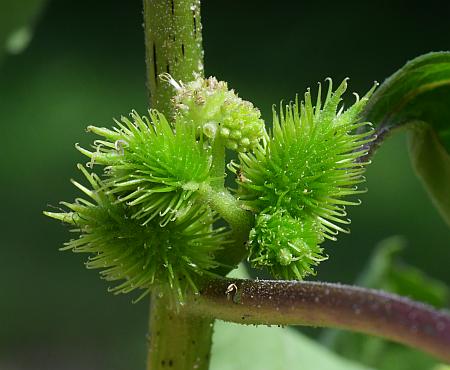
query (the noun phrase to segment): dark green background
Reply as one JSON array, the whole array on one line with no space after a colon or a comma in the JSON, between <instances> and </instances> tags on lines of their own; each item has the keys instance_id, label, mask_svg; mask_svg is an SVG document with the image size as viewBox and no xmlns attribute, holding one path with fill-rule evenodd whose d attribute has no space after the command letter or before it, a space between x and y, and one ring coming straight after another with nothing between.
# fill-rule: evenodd
<instances>
[{"instance_id":1,"label":"dark green background","mask_svg":"<svg viewBox=\"0 0 450 370\"><path fill-rule=\"evenodd\" d=\"M0 184L1 188L0 295L0 370L33 369L144 369L147 301L132 305L130 296L111 296L95 271L85 271L82 264L84 257L56 250L70 237L66 229L41 214L62 199L70 200L79 195L69 181L71 177L80 179L75 163L87 161L74 148L75 141L87 145L94 138L83 131L88 124L110 126L113 119L134 109L144 113L147 103L141 11L140 1L50 1L36 25L34 37L30 45L21 55L5 57L0 68ZM330 75L336 83L345 77L350 77L350 90L363 93L371 87L374 80L382 81L408 60L423 53L450 49L450 2L422 1L351 1L326 3L298 1L211 1L204 1L202 10L206 73L227 81L244 98L252 101L261 109L266 120L270 123L272 104L290 100ZM318 279L351 283L362 269L375 244L383 238L393 235L404 235L409 242L403 259L450 285L450 231L433 208L409 164L405 137L400 135L387 142L374 158L367 174L369 192L362 196L363 205L350 211L353 222L351 235L341 235L338 242L325 245L331 259L320 266Z\"/></svg>"}]
</instances>

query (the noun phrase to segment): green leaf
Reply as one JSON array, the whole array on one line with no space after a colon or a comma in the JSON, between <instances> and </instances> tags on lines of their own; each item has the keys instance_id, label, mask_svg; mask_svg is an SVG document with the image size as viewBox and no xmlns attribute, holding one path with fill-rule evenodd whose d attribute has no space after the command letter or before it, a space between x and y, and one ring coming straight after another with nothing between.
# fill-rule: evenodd
<instances>
[{"instance_id":1,"label":"green leaf","mask_svg":"<svg viewBox=\"0 0 450 370\"><path fill-rule=\"evenodd\" d=\"M442 145L435 131L425 124L415 126L410 135L410 156L415 170L425 186L430 196L433 203L440 213L446 222L450 225L450 156ZM447 103L450 108L450 90L449 93L449 98ZM448 122L450 128L450 119Z\"/></svg>"},{"instance_id":2,"label":"green leaf","mask_svg":"<svg viewBox=\"0 0 450 370\"><path fill-rule=\"evenodd\" d=\"M6 53L17 54L24 50L31 39L34 23L44 7L46 0L25 0L21 1L13 0L2 0L0 3L0 62Z\"/></svg>"},{"instance_id":3,"label":"green leaf","mask_svg":"<svg viewBox=\"0 0 450 370\"><path fill-rule=\"evenodd\" d=\"M358 279L356 285L377 289L387 290L404 296L408 296L412 299L427 303L438 308L443 308L449 303L450 293L449 288L442 282L427 275L419 269L403 262L399 258L407 243L402 237L394 236L381 241L375 249L368 265Z\"/></svg>"},{"instance_id":4,"label":"green leaf","mask_svg":"<svg viewBox=\"0 0 450 370\"><path fill-rule=\"evenodd\" d=\"M378 126L378 133L383 136L388 132L402 128L412 128L410 138L410 152L413 164L418 175L422 180L433 202L445 220L450 226L450 59L450 52L436 52L421 56L409 62L385 81L373 95L365 109L364 118Z\"/></svg>"},{"instance_id":5,"label":"green leaf","mask_svg":"<svg viewBox=\"0 0 450 370\"><path fill-rule=\"evenodd\" d=\"M300 370L370 370L367 367L342 358L323 347L312 340L291 329L286 328L253 327L221 322L216 322L215 327L211 365L211 370L233 370L237 369L256 370L284 370L290 368Z\"/></svg>"}]
</instances>

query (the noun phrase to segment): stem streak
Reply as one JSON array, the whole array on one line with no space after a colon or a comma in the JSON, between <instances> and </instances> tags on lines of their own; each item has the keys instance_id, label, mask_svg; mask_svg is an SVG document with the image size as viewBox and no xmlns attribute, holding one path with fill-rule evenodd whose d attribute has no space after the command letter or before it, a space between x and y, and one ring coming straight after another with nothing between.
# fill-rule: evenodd
<instances>
[{"instance_id":1,"label":"stem streak","mask_svg":"<svg viewBox=\"0 0 450 370\"><path fill-rule=\"evenodd\" d=\"M297 325L331 327L360 332L381 337L414 347L434 355L442 360L450 362L450 314L436 310L429 306L396 295L374 290L337 284L310 282L236 280L232 279L216 279L210 281L201 291L201 295L191 297L188 307L193 313L243 324L286 325Z\"/></svg>"},{"instance_id":2,"label":"stem streak","mask_svg":"<svg viewBox=\"0 0 450 370\"><path fill-rule=\"evenodd\" d=\"M158 78L161 73L169 73L176 81L188 82L203 74L203 56L200 8L200 0L144 0L144 17L147 78L147 86L150 93L151 107L157 109L169 118L172 112L171 101L174 92L168 83L164 83Z\"/></svg>"}]
</instances>

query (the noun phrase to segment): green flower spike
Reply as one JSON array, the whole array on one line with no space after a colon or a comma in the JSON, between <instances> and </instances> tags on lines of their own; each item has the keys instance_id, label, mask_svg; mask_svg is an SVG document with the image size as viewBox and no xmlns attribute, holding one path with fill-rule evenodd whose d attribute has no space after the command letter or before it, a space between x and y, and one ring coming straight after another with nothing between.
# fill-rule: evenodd
<instances>
[{"instance_id":1,"label":"green flower spike","mask_svg":"<svg viewBox=\"0 0 450 370\"><path fill-rule=\"evenodd\" d=\"M80 151L91 159L90 166L97 164L104 165L108 177L105 181L110 193L115 194L118 201L125 203L132 208L130 217L141 221L144 226L157 217L161 217L160 221L162 226L174 220L192 207L196 200L196 192L201 184L210 182L209 173L211 165L211 157L210 150L205 147L202 136L198 141L194 128L178 120L172 128L163 115L155 111L150 111L150 120L146 117L141 117L133 111L130 119L122 117L121 122L116 121L117 126L112 130L90 126L88 130L102 136L106 140L95 140L93 152L76 146Z\"/></svg>"},{"instance_id":2,"label":"green flower spike","mask_svg":"<svg viewBox=\"0 0 450 370\"><path fill-rule=\"evenodd\" d=\"M243 100L232 90L228 90L227 83L212 77L205 79L200 78L185 84L176 82L170 75L166 74L162 78L175 87L176 91L173 101L175 108L175 117L191 124L211 139L218 137L222 138L226 147L239 152L244 152L256 146L265 134L264 122L260 117L260 111L249 102Z\"/></svg>"},{"instance_id":3,"label":"green flower spike","mask_svg":"<svg viewBox=\"0 0 450 370\"><path fill-rule=\"evenodd\" d=\"M302 225L312 224L319 235L315 238L308 237L303 240L311 249L311 253L317 263L317 243L325 238L335 240L338 232L350 232L341 225L348 225L351 221L346 218L346 205L360 205L360 200L347 200L345 197L364 193L356 187L365 180L363 174L367 162L359 160L367 153L365 145L374 139L373 131L369 123L357 121L359 116L373 91L375 86L361 99L357 98L355 104L346 110L339 108L341 97L347 87L347 81L343 81L333 94L331 79L325 102L322 108L320 84L316 106L313 107L309 90L305 95L305 101L287 106L285 112L281 111L279 117L274 111L273 133L271 138L257 147L253 153L241 153L238 169L239 196L248 208L268 214L278 220L285 217L287 225L292 229L292 223L298 222ZM304 265L301 257L291 259L298 269L298 273L292 268L293 274L279 273L278 268L270 267L275 275L283 277L289 276L297 279L310 273L308 257ZM253 246L249 259L257 266L268 265L260 259L261 252L256 253ZM277 226L273 231L281 240L290 233ZM268 233L257 225L255 229L256 235ZM286 248L290 244L286 242L276 248ZM274 221L267 225L277 225ZM366 127L365 133L360 131ZM261 237L256 240L265 240Z\"/></svg>"},{"instance_id":4,"label":"green flower spike","mask_svg":"<svg viewBox=\"0 0 450 370\"><path fill-rule=\"evenodd\" d=\"M213 217L205 211L196 211L192 209L162 229L156 219L144 225L133 218L131 209L114 198L109 189L96 174L89 174L85 168L78 165L91 186L91 190L73 180L73 184L91 199L78 199L73 203L62 202L69 210L61 213L45 212L46 215L61 221L74 227L72 231L80 234L79 238L69 241L62 250L70 250L77 252L90 254L86 266L90 269L102 269L101 276L108 281L122 281L109 291L116 293L126 293L139 289L145 291L138 299L143 298L152 288L169 286L176 302L182 302L186 289L197 289L196 279L219 265L214 261L214 254L221 246L225 234L223 229L212 230Z\"/></svg>"}]
</instances>

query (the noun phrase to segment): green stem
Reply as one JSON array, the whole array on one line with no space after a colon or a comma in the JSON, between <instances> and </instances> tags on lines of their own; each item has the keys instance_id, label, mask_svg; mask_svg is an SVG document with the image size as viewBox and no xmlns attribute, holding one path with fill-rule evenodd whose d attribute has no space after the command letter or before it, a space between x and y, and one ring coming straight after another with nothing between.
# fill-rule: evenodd
<instances>
[{"instance_id":1,"label":"green stem","mask_svg":"<svg viewBox=\"0 0 450 370\"><path fill-rule=\"evenodd\" d=\"M152 297L150 327L150 340L147 365L147 370L151 370L169 368L172 370L181 370L190 369L207 370L209 366L209 361L214 319L206 319L200 316L196 316L189 312L185 312L182 307L171 310L171 303L169 298L154 295Z\"/></svg>"},{"instance_id":2,"label":"green stem","mask_svg":"<svg viewBox=\"0 0 450 370\"><path fill-rule=\"evenodd\" d=\"M171 99L174 94L174 88L168 83L163 83L159 78L160 73L168 73L177 81L190 81L199 76L203 76L203 54L200 15L200 0L143 0L144 12L144 23L147 77L147 85L150 95L151 107L170 117L172 113ZM181 308L173 310L166 297L154 292L151 297L150 320L150 339L147 370L154 370L168 368L173 369L199 369L204 370L208 369L213 325L213 319L187 315Z\"/></svg>"},{"instance_id":3,"label":"green stem","mask_svg":"<svg viewBox=\"0 0 450 370\"><path fill-rule=\"evenodd\" d=\"M151 101L151 106L168 116L172 114L171 99L174 94L173 88L158 78L161 73L168 73L176 80L185 82L193 80L197 76L203 76L203 55L200 10L200 0L144 0L144 16L147 83Z\"/></svg>"},{"instance_id":4,"label":"green stem","mask_svg":"<svg viewBox=\"0 0 450 370\"><path fill-rule=\"evenodd\" d=\"M254 216L249 212L242 208L240 202L222 186L221 188L214 188L208 184L204 184L199 188L198 192L202 199L206 203L215 211L231 226L232 232L231 238L234 244L227 245L227 247L216 254L216 259L222 263L231 267L236 266L244 257L246 253L246 244L248 240L249 233L254 223ZM229 268L219 272L222 274L228 272Z\"/></svg>"},{"instance_id":5,"label":"green stem","mask_svg":"<svg viewBox=\"0 0 450 370\"><path fill-rule=\"evenodd\" d=\"M214 188L220 189L224 187L225 173L225 149L224 140L217 134L213 141L212 146L212 153L211 151L212 159L211 176L214 180L209 184Z\"/></svg>"},{"instance_id":6,"label":"green stem","mask_svg":"<svg viewBox=\"0 0 450 370\"><path fill-rule=\"evenodd\" d=\"M242 208L240 202L226 189L224 184L225 176L225 147L224 140L217 134L212 143L212 161L211 175L212 179L209 184L203 184L198 191L203 201L206 203L224 219L231 227L232 234L230 239L234 241L215 254L216 259L221 262L224 266L217 269L215 272L221 275L225 275L239 263L246 256L246 245L250 231L253 226L254 218L252 214Z\"/></svg>"}]
</instances>

